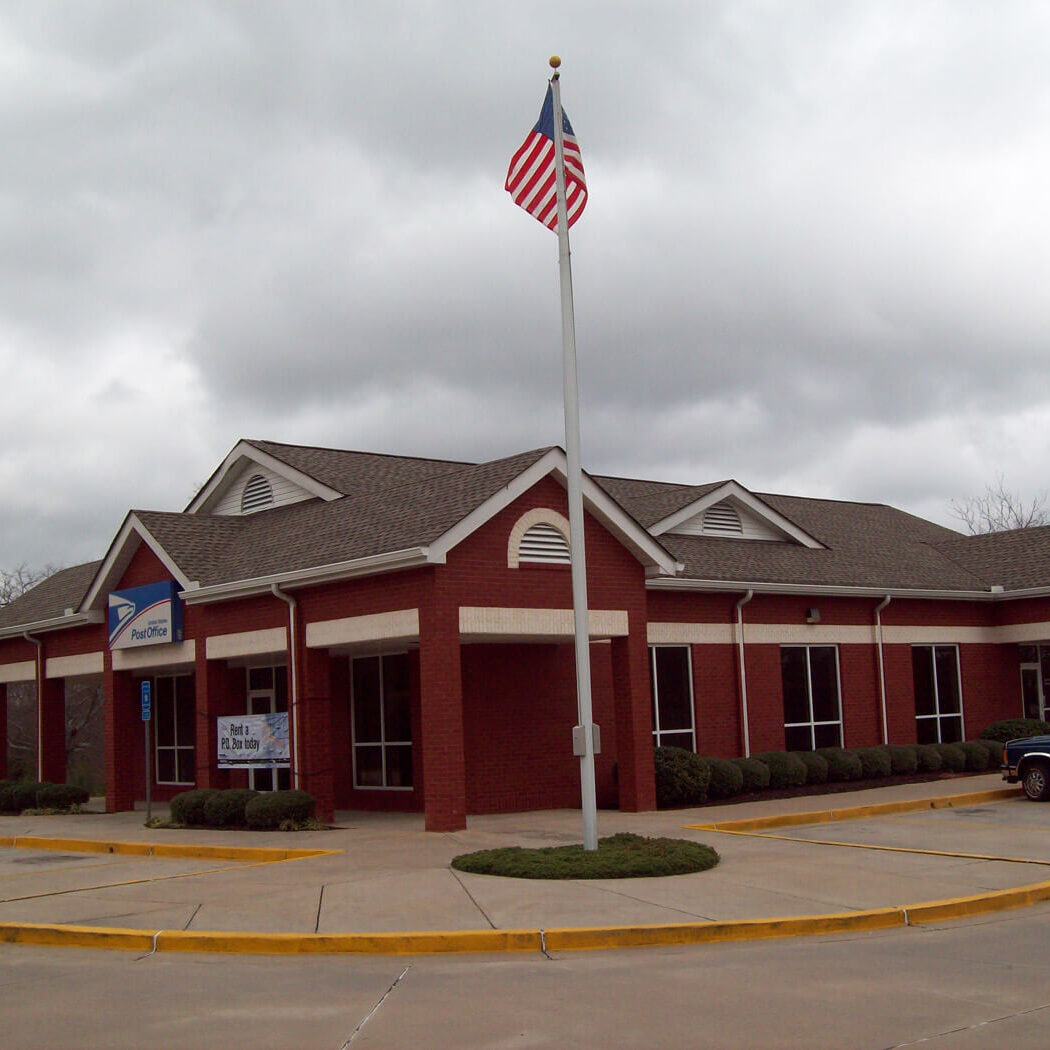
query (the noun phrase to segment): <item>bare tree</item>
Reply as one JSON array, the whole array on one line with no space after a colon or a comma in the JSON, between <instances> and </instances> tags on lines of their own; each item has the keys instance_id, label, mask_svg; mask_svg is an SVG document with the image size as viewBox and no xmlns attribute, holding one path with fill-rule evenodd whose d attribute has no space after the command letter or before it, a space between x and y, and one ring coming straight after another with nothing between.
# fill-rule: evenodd
<instances>
[{"instance_id":1,"label":"bare tree","mask_svg":"<svg viewBox=\"0 0 1050 1050\"><path fill-rule=\"evenodd\" d=\"M982 496L971 496L960 502L951 500L952 514L962 522L971 535L1037 527L1050 524L1050 510L1046 491L1041 492L1027 502L1017 493L1008 490L1003 474L998 474L994 484L987 485Z\"/></svg>"},{"instance_id":2,"label":"bare tree","mask_svg":"<svg viewBox=\"0 0 1050 1050\"><path fill-rule=\"evenodd\" d=\"M55 567L49 565L39 569L32 569L23 563L11 570L0 569L0 607L6 606L34 587L56 571Z\"/></svg>"}]
</instances>

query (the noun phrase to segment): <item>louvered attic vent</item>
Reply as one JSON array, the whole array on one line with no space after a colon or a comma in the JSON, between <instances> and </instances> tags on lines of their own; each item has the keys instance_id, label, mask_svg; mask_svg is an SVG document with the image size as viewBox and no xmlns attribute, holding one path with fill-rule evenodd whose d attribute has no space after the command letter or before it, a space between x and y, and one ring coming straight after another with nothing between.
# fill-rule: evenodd
<instances>
[{"instance_id":1,"label":"louvered attic vent","mask_svg":"<svg viewBox=\"0 0 1050 1050\"><path fill-rule=\"evenodd\" d=\"M742 521L736 508L727 500L723 500L717 504L711 507L704 513L701 534L706 535L731 536L740 536L743 532Z\"/></svg>"},{"instance_id":2,"label":"louvered attic vent","mask_svg":"<svg viewBox=\"0 0 1050 1050\"><path fill-rule=\"evenodd\" d=\"M519 562L570 563L570 551L568 543L560 532L550 524L535 524L527 530L522 538L519 549Z\"/></svg>"},{"instance_id":3,"label":"louvered attic vent","mask_svg":"<svg viewBox=\"0 0 1050 1050\"><path fill-rule=\"evenodd\" d=\"M247 482L244 487L241 500L241 513L247 514L273 504L274 500L272 485L263 475L254 475Z\"/></svg>"}]
</instances>

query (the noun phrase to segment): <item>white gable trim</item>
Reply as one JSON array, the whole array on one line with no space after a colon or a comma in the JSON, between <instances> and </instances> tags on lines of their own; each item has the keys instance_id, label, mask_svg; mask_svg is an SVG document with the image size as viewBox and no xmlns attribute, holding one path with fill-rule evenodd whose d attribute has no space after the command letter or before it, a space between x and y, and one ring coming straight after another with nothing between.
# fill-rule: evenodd
<instances>
[{"instance_id":1,"label":"white gable trim","mask_svg":"<svg viewBox=\"0 0 1050 1050\"><path fill-rule=\"evenodd\" d=\"M190 580L144 525L134 512L130 512L103 560L80 607L81 613L100 605L118 581L141 543L145 543L183 590L197 585Z\"/></svg>"},{"instance_id":2,"label":"white gable trim","mask_svg":"<svg viewBox=\"0 0 1050 1050\"><path fill-rule=\"evenodd\" d=\"M720 486L653 525L650 531L655 537L671 531L691 518L701 515L709 508L728 498L738 503L767 525L807 548L823 550L823 545L814 538L735 481L729 481Z\"/></svg>"},{"instance_id":3,"label":"white gable trim","mask_svg":"<svg viewBox=\"0 0 1050 1050\"><path fill-rule=\"evenodd\" d=\"M448 552L549 474L553 474L559 482L564 484L567 474L566 454L559 448L552 448L538 460L433 542L429 547L430 561L445 562ZM586 508L628 548L650 571L673 576L680 567L671 555L590 478L585 473L582 480L582 492Z\"/></svg>"},{"instance_id":4,"label":"white gable trim","mask_svg":"<svg viewBox=\"0 0 1050 1050\"><path fill-rule=\"evenodd\" d=\"M249 442L241 440L227 456L219 467L186 508L187 513L209 512L226 495L227 491L241 479L245 461L251 461L269 470L316 497L329 501L341 498L343 494L323 484L311 476L290 466L277 458L255 447Z\"/></svg>"}]
</instances>

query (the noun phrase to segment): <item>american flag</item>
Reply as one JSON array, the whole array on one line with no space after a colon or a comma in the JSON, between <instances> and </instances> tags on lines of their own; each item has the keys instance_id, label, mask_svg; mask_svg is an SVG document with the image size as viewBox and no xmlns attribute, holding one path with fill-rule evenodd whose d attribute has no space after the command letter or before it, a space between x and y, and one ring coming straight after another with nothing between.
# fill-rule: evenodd
<instances>
[{"instance_id":1,"label":"american flag","mask_svg":"<svg viewBox=\"0 0 1050 1050\"><path fill-rule=\"evenodd\" d=\"M539 120L512 158L504 186L517 204L550 229L557 232L558 225L553 105L553 89L549 85ZM571 125L563 109L562 113L567 219L570 228L583 212L588 198L580 150Z\"/></svg>"}]
</instances>

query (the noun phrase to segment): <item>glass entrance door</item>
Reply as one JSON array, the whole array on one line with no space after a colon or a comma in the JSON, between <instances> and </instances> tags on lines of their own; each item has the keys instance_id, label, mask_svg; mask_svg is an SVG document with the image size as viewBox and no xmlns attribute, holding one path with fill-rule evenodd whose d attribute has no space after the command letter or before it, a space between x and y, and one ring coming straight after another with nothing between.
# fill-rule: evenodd
<instances>
[{"instance_id":1,"label":"glass entrance door","mask_svg":"<svg viewBox=\"0 0 1050 1050\"><path fill-rule=\"evenodd\" d=\"M247 668L247 714L264 714L288 711L286 667L282 665ZM290 787L290 772L288 768L276 769L249 769L249 787L258 791L284 790Z\"/></svg>"}]
</instances>

